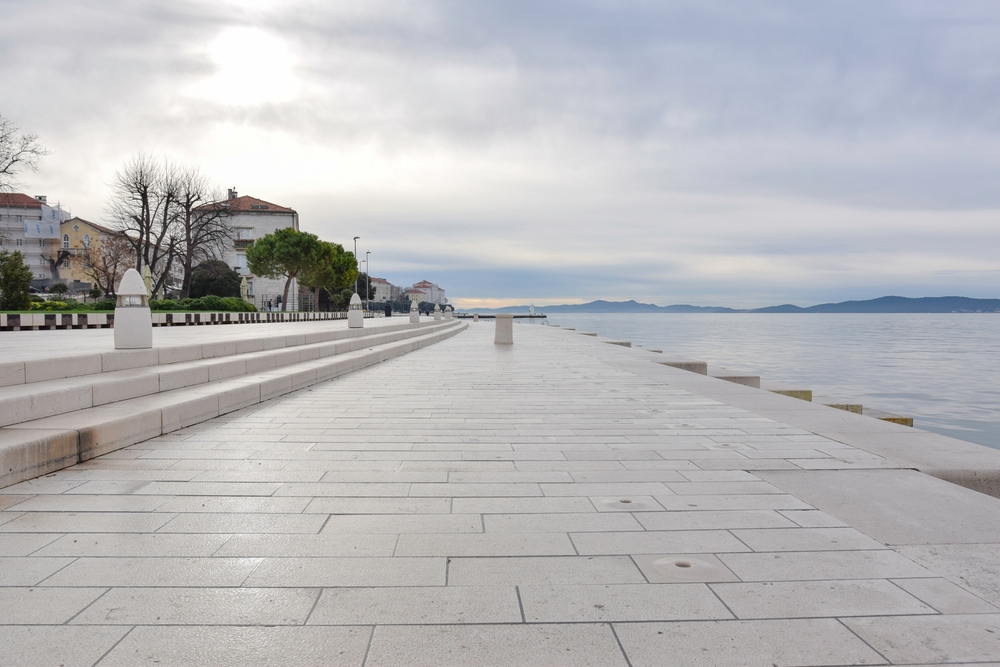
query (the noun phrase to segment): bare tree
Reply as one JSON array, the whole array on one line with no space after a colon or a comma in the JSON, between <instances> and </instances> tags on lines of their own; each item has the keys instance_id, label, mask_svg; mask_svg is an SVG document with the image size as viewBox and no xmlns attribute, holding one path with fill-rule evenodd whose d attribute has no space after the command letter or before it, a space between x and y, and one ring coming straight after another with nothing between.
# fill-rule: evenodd
<instances>
[{"instance_id":1,"label":"bare tree","mask_svg":"<svg viewBox=\"0 0 1000 667\"><path fill-rule=\"evenodd\" d=\"M21 134L19 128L0 114L0 192L12 191L16 183L16 174L23 169L37 171L39 158L49 154L38 141L37 135L31 134Z\"/></svg>"},{"instance_id":2,"label":"bare tree","mask_svg":"<svg viewBox=\"0 0 1000 667\"><path fill-rule=\"evenodd\" d=\"M225 247L233 238L230 210L218 189L213 187L207 178L195 168L180 169L177 178L177 227L179 231L179 258L182 277L180 298L187 298L190 294L191 278L194 267L206 259L219 259Z\"/></svg>"},{"instance_id":3,"label":"bare tree","mask_svg":"<svg viewBox=\"0 0 1000 667\"><path fill-rule=\"evenodd\" d=\"M136 264L134 245L125 235L114 235L112 236L102 236L98 242L92 243L84 257L84 273L90 280L94 287L111 296L115 296L117 287L126 270Z\"/></svg>"},{"instance_id":4,"label":"bare tree","mask_svg":"<svg viewBox=\"0 0 1000 667\"><path fill-rule=\"evenodd\" d=\"M158 291L168 280L179 251L181 242L176 213L180 183L178 168L165 160L160 160L145 154L134 155L115 175L108 210L114 225L133 246L136 270L140 270L147 265L154 274L153 292Z\"/></svg>"},{"instance_id":5,"label":"bare tree","mask_svg":"<svg viewBox=\"0 0 1000 667\"><path fill-rule=\"evenodd\" d=\"M72 255L72 251L64 248L56 248L51 254L42 254L41 258L48 262L51 273L52 279L54 283L62 282L61 274L59 269L64 261Z\"/></svg>"}]
</instances>

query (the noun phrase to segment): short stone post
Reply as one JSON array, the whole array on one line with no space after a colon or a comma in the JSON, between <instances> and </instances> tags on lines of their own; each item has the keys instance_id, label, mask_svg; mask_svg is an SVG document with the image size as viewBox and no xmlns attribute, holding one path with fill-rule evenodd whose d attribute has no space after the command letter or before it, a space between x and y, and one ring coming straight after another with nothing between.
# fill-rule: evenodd
<instances>
[{"instance_id":1,"label":"short stone post","mask_svg":"<svg viewBox=\"0 0 1000 667\"><path fill-rule=\"evenodd\" d=\"M435 303L433 314L434 321L439 321L442 319L442 315L441 310L439 304Z\"/></svg>"},{"instance_id":2,"label":"short stone post","mask_svg":"<svg viewBox=\"0 0 1000 667\"><path fill-rule=\"evenodd\" d=\"M416 324L420 322L420 318L418 302L416 300L412 300L411 303L409 316L411 324Z\"/></svg>"},{"instance_id":3,"label":"short stone post","mask_svg":"<svg viewBox=\"0 0 1000 667\"><path fill-rule=\"evenodd\" d=\"M513 345L513 315L507 314L496 314L495 344L500 345Z\"/></svg>"},{"instance_id":4,"label":"short stone post","mask_svg":"<svg viewBox=\"0 0 1000 667\"><path fill-rule=\"evenodd\" d=\"M352 295L349 307L348 318L348 324L349 328L363 328L364 317L364 313L361 300L359 295L356 293Z\"/></svg>"},{"instance_id":5,"label":"short stone post","mask_svg":"<svg viewBox=\"0 0 1000 667\"><path fill-rule=\"evenodd\" d=\"M136 269L127 269L117 289L117 302L114 314L114 333L115 349L147 349L152 347L152 326L151 313L148 302L148 292L142 277Z\"/></svg>"},{"instance_id":6,"label":"short stone post","mask_svg":"<svg viewBox=\"0 0 1000 667\"><path fill-rule=\"evenodd\" d=\"M477 313L476 312L473 316L473 320L474 322L478 322L479 320L479 314Z\"/></svg>"},{"instance_id":7,"label":"short stone post","mask_svg":"<svg viewBox=\"0 0 1000 667\"><path fill-rule=\"evenodd\" d=\"M451 306L446 306L444 313L444 318L448 320L449 320L453 319L453 310Z\"/></svg>"}]
</instances>

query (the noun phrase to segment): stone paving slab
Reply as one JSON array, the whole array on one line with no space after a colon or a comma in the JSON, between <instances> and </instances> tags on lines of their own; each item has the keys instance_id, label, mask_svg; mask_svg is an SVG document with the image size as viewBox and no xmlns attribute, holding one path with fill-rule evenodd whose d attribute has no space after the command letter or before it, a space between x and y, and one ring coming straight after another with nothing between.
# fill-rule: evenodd
<instances>
[{"instance_id":1,"label":"stone paving slab","mask_svg":"<svg viewBox=\"0 0 1000 667\"><path fill-rule=\"evenodd\" d=\"M493 324L477 323L456 337L352 374L164 435L62 471L0 490L0 665L475 665L755 665L984 664L1000 662L1000 539L996 537L997 500L911 470L867 443L899 432L878 424L869 428L800 401L651 363L648 353L550 327L518 325L513 346L493 346ZM184 329L187 336L247 329Z\"/></svg>"}]
</instances>

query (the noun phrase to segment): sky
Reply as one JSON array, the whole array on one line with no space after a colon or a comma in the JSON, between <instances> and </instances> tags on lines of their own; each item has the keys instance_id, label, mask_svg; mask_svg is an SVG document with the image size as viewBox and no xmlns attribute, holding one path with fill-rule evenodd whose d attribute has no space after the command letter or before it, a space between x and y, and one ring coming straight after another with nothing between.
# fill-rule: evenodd
<instances>
[{"instance_id":1,"label":"sky","mask_svg":"<svg viewBox=\"0 0 1000 667\"><path fill-rule=\"evenodd\" d=\"M350 248L371 252L372 273L404 286L426 278L443 286L452 302L463 307L586 302L595 299L751 307L787 303L802 305L886 295L1000 297L1000 4L992 0L771 1L737 0L378 0L352 1L0 0L0 112L51 150L37 173L22 174L23 192L46 195L87 220L104 221L112 175L132 154L151 152L198 168L220 186L296 209L303 229Z\"/></svg>"}]
</instances>

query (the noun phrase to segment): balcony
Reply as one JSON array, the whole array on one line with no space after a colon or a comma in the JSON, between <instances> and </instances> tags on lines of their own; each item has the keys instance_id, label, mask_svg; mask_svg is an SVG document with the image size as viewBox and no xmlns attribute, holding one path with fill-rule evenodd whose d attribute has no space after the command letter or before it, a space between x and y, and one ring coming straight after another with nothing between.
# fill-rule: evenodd
<instances>
[{"instance_id":1,"label":"balcony","mask_svg":"<svg viewBox=\"0 0 1000 667\"><path fill-rule=\"evenodd\" d=\"M234 240L234 247L237 249L245 249L254 243L254 239L238 238Z\"/></svg>"}]
</instances>

